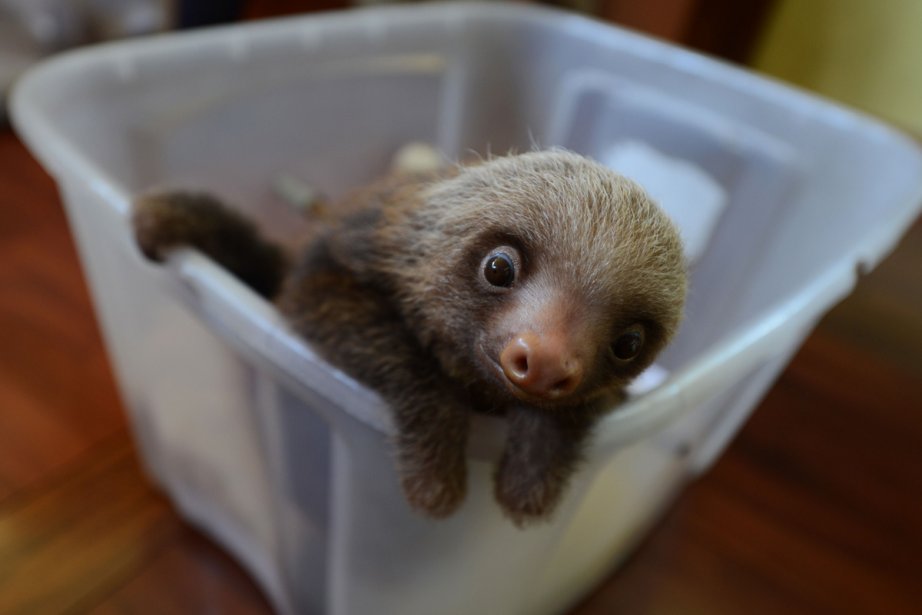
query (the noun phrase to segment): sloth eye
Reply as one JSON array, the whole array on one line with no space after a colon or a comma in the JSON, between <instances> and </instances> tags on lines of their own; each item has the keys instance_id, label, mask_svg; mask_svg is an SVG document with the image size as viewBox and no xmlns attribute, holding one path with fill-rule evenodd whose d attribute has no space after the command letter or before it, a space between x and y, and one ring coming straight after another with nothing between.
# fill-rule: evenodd
<instances>
[{"instance_id":1,"label":"sloth eye","mask_svg":"<svg viewBox=\"0 0 922 615\"><path fill-rule=\"evenodd\" d=\"M631 361L638 356L643 348L644 340L644 335L643 330L639 325L635 325L624 332L618 337L612 345L612 351L616 359L623 362Z\"/></svg>"},{"instance_id":2,"label":"sloth eye","mask_svg":"<svg viewBox=\"0 0 922 615\"><path fill-rule=\"evenodd\" d=\"M483 271L484 278L489 284L499 287L507 287L511 286L515 279L516 273L515 263L512 256L504 252L497 252L490 255L485 261Z\"/></svg>"}]
</instances>

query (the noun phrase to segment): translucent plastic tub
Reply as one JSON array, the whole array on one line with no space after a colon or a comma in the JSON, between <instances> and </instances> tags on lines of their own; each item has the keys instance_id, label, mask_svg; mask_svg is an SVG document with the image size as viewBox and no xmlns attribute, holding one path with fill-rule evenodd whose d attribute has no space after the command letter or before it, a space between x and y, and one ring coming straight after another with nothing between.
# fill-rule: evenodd
<instances>
[{"instance_id":1,"label":"translucent plastic tub","mask_svg":"<svg viewBox=\"0 0 922 615\"><path fill-rule=\"evenodd\" d=\"M211 30L94 48L55 59L29 74L15 90L12 115L19 132L60 185L122 392L146 466L184 514L226 546L253 573L281 612L353 614L553 613L571 604L621 560L686 479L707 467L747 416L820 316L853 288L859 271L876 265L919 210L922 158L913 143L872 120L702 57L575 16L517 6L445 5L371 10ZM496 456L498 424L477 420L470 453L471 494L457 516L435 523L411 513L399 492L387 441L389 415L377 397L326 365L288 331L272 308L198 253L182 251L164 269L148 265L135 250L126 217L132 193L163 184L206 187L246 207L281 237L292 215L271 194L279 173L295 174L333 196L384 171L394 151L409 141L431 142L449 155L561 145L606 161L639 144L672 160L686 161L715 181L726 201L694 263L686 322L660 363L670 374L664 383L607 417L593 441L589 458L552 523L520 532L504 519L491 497L489 461Z\"/></svg>"}]
</instances>

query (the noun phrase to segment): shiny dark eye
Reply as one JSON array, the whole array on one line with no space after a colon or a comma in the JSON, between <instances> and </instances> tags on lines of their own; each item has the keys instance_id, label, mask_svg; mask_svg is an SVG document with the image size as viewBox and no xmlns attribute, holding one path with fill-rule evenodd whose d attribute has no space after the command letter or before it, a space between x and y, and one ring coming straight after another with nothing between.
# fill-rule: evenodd
<instances>
[{"instance_id":1,"label":"shiny dark eye","mask_svg":"<svg viewBox=\"0 0 922 615\"><path fill-rule=\"evenodd\" d=\"M507 287L511 286L515 279L516 273L515 264L511 256L503 252L499 252L494 254L487 258L484 264L483 274L484 278L489 284L499 287Z\"/></svg>"},{"instance_id":2,"label":"shiny dark eye","mask_svg":"<svg viewBox=\"0 0 922 615\"><path fill-rule=\"evenodd\" d=\"M644 339L643 330L639 327L633 327L620 335L612 345L612 351L616 359L620 361L630 361L637 357L643 349Z\"/></svg>"}]
</instances>

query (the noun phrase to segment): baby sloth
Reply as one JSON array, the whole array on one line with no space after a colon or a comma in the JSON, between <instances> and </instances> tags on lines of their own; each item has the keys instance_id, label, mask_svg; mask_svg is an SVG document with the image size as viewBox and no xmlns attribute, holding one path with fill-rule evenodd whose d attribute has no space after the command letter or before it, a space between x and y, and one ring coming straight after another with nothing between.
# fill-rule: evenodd
<instances>
[{"instance_id":1,"label":"baby sloth","mask_svg":"<svg viewBox=\"0 0 922 615\"><path fill-rule=\"evenodd\" d=\"M505 514L519 526L549 516L557 505L596 421L625 398L625 385L650 364L679 326L687 281L681 242L673 224L635 183L573 152L549 151L512 156L424 173L395 173L342 201L317 228L301 253L291 258L260 237L252 225L208 196L180 193L143 198L137 203L134 218L137 239L145 255L158 261L175 246L192 245L211 255L256 290L273 299L294 330L309 341L322 356L380 394L393 410L398 471L406 498L413 507L435 518L449 515L462 503L466 488L466 444L471 411L505 415L508 427L505 449L495 471L495 497Z\"/></svg>"}]
</instances>

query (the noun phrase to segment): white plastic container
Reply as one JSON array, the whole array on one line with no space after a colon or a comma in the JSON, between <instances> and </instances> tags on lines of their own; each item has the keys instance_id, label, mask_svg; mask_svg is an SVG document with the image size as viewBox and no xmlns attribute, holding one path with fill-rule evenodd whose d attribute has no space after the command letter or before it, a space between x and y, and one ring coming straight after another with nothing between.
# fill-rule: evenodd
<instances>
[{"instance_id":1,"label":"white plastic container","mask_svg":"<svg viewBox=\"0 0 922 615\"><path fill-rule=\"evenodd\" d=\"M554 613L571 604L619 562L687 478L704 469L724 447L821 315L854 287L858 271L875 266L917 214L922 188L922 157L913 143L875 121L703 57L583 18L535 8L467 4L378 9L224 28L99 47L57 58L30 73L15 90L12 116L21 135L60 184L125 402L147 467L187 517L223 543L256 576L280 612L352 614ZM193 185L213 190L248 208L281 236L291 220L270 194L278 173L295 174L334 196L383 172L392 153L409 141L431 142L449 155L559 145L602 159L625 143L640 143L673 160L685 160L717 182L727 202L694 266L686 323L659 363L671 373L662 385L619 409L601 424L588 457L554 522L521 532L505 521L491 497L489 461L496 455L498 425L478 420L471 444L471 494L459 513L445 522L430 521L411 513L399 492L388 445L389 416L377 397L326 365L289 332L271 307L197 252L181 252L162 269L143 261L134 246L127 221L131 194L155 185Z\"/></svg>"}]
</instances>

